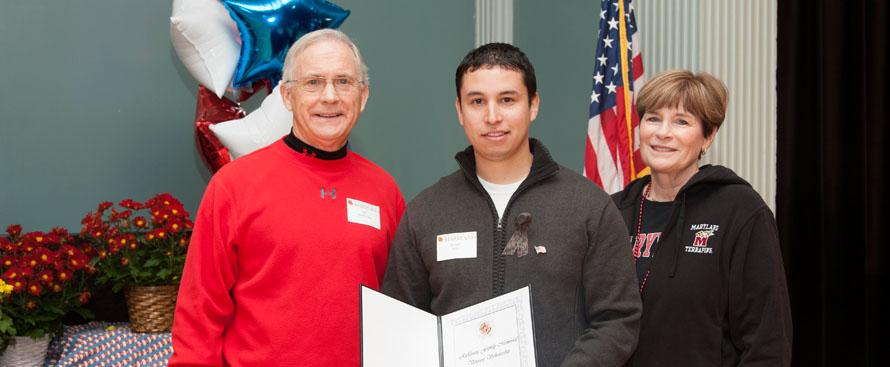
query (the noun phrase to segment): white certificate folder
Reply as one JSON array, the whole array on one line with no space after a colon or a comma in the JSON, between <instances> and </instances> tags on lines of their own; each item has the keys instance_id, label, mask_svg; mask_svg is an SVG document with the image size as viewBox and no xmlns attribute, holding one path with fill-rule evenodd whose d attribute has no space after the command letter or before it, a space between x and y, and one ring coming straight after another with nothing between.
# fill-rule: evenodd
<instances>
[{"instance_id":1,"label":"white certificate folder","mask_svg":"<svg viewBox=\"0 0 890 367\"><path fill-rule=\"evenodd\" d=\"M361 286L362 367L535 367L535 347L531 303L529 286L439 317L399 301L367 287Z\"/></svg>"}]
</instances>

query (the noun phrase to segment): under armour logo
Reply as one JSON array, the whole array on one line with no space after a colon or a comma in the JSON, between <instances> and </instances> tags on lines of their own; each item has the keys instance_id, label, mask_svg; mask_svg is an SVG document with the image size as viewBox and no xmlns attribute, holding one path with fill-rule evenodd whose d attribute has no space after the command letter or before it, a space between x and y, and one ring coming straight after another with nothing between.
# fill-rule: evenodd
<instances>
[{"instance_id":1,"label":"under armour logo","mask_svg":"<svg viewBox=\"0 0 890 367\"><path fill-rule=\"evenodd\" d=\"M323 199L324 199L326 195L330 195L331 199L336 199L336 188L332 188L331 191L326 193L325 189L323 188L324 187L320 188L320 198Z\"/></svg>"}]
</instances>

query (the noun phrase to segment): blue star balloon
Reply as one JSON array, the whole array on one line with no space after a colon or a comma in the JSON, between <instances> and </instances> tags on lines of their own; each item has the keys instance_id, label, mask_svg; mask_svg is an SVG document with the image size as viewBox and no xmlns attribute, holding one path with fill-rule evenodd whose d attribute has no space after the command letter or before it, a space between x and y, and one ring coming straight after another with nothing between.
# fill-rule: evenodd
<instances>
[{"instance_id":1,"label":"blue star balloon","mask_svg":"<svg viewBox=\"0 0 890 367\"><path fill-rule=\"evenodd\" d=\"M281 78L283 63L289 48L293 42L306 33L323 28L338 28L351 12L324 0L223 0L223 4L228 10L239 30L242 42L240 57L233 79L233 87L238 88L249 86L255 81L267 78L275 85Z\"/></svg>"}]
</instances>

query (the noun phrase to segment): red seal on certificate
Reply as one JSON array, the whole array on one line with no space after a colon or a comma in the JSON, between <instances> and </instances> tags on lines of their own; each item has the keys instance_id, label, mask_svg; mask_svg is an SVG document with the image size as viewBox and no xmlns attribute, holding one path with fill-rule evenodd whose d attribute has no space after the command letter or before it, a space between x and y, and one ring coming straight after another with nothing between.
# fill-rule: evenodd
<instances>
[{"instance_id":1,"label":"red seal on certificate","mask_svg":"<svg viewBox=\"0 0 890 367\"><path fill-rule=\"evenodd\" d=\"M492 328L490 324L486 322L480 323L479 330L482 335L487 335L491 333Z\"/></svg>"}]
</instances>

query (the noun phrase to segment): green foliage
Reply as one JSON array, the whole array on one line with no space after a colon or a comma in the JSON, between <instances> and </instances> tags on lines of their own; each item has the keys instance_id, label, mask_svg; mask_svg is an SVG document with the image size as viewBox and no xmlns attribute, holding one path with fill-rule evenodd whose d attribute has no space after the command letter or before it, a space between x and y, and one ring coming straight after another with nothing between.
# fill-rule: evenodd
<instances>
[{"instance_id":1,"label":"green foliage","mask_svg":"<svg viewBox=\"0 0 890 367\"><path fill-rule=\"evenodd\" d=\"M114 254L108 254L103 258L94 258L94 264L100 271L97 276L97 281L101 284L110 283L115 292L129 286L149 286L178 284L186 258L186 248L171 241L165 240L161 241L148 241L141 243L134 249L128 247ZM188 234L182 234L183 238L187 238Z\"/></svg>"},{"instance_id":2,"label":"green foliage","mask_svg":"<svg viewBox=\"0 0 890 367\"><path fill-rule=\"evenodd\" d=\"M13 324L13 320L0 308L0 353L1 355L8 345L10 340L16 335L16 330Z\"/></svg>"}]
</instances>

